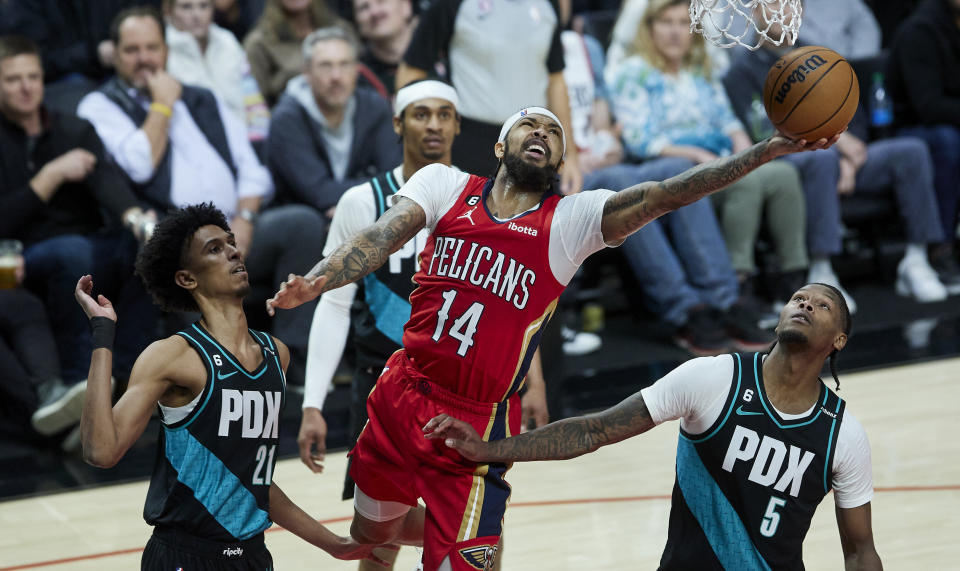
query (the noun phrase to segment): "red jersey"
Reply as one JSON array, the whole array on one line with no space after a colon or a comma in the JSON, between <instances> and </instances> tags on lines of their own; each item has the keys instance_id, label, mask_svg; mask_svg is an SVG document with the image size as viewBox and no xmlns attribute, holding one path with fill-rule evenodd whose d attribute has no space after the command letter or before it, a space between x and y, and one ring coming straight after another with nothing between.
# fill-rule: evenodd
<instances>
[{"instance_id":1,"label":"red jersey","mask_svg":"<svg viewBox=\"0 0 960 571\"><path fill-rule=\"evenodd\" d=\"M507 221L497 220L486 208L486 197L493 183L490 179L470 175L464 187L448 210L440 216L421 254L420 268L413 278L417 286L410 298L412 309L403 337L403 345L408 355L422 372L436 383L461 396L480 402L502 402L520 389L541 336L542 329L556 308L558 298L565 287L557 279L551 269L548 255L552 220L561 197L549 194L535 208Z\"/></svg>"}]
</instances>

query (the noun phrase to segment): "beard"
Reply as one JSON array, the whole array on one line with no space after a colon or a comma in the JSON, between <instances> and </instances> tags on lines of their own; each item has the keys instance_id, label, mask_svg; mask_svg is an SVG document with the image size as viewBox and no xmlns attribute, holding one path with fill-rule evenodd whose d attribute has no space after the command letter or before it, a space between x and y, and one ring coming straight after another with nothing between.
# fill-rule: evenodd
<instances>
[{"instance_id":1,"label":"beard","mask_svg":"<svg viewBox=\"0 0 960 571\"><path fill-rule=\"evenodd\" d=\"M806 335L798 331L789 329L778 333L777 338L779 343L786 345L799 344L808 344L808 339Z\"/></svg>"},{"instance_id":2,"label":"beard","mask_svg":"<svg viewBox=\"0 0 960 571\"><path fill-rule=\"evenodd\" d=\"M558 174L558 167L549 165L539 167L523 161L519 154L511 153L508 145L505 145L503 160L507 176L518 186L544 191L549 190L556 181Z\"/></svg>"}]
</instances>

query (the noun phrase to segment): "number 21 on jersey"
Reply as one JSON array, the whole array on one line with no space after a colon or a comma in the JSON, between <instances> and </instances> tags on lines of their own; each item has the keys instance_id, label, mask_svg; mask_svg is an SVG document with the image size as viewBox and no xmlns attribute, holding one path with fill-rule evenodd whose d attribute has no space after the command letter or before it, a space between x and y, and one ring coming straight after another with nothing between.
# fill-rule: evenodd
<instances>
[{"instance_id":1,"label":"number 21 on jersey","mask_svg":"<svg viewBox=\"0 0 960 571\"><path fill-rule=\"evenodd\" d=\"M475 301L467 310L454 320L447 333L450 337L460 342L457 354L461 357L465 356L470 347L474 344L473 337L477 329L477 325L484 310L484 305ZM450 317L449 312L457 295L457 291L452 289L442 293L444 302L437 315L437 325L432 338L435 342L439 342L444 333L445 326Z\"/></svg>"}]
</instances>

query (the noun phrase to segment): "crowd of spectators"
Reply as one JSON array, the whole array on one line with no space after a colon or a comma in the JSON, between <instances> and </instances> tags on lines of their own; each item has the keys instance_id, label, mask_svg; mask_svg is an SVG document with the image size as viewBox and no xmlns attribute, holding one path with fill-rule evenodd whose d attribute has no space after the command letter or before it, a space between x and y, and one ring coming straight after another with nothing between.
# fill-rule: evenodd
<instances>
[{"instance_id":1,"label":"crowd of spectators","mask_svg":"<svg viewBox=\"0 0 960 571\"><path fill-rule=\"evenodd\" d=\"M91 349L89 329L71 294L80 275L93 274L97 290L121 307L114 373L121 391L137 354L152 341L197 317L159 313L133 272L133 259L155 224L170 207L210 201L227 214L256 293L267 294L290 273L304 273L320 255L340 195L402 162L402 148L393 127L392 96L399 87L428 76L448 80L459 92L460 133L453 146L453 165L486 177L497 167L492 151L502 121L522 106L547 105L569 126L566 159L558 188L567 193L660 180L774 134L760 98L767 68L790 48L765 44L757 51L716 49L689 31L688 0L624 0L609 37L592 37L582 32L590 5L561 0L113 0L79 3L44 0L0 1L0 240L18 240L22 248L16 288L0 290L0 385L3 431L50 437L73 449ZM957 239L960 183L960 0L906 2L806 0L799 45L825 45L879 73L894 104L894 124L881 132L864 106L834 148L775 160L718 194L658 219L629 238L618 250L641 290L632 293L672 332L670 339L696 356L764 347L774 339L766 323L772 306L808 280L829 283L844 292L852 312L857 306L834 266L845 245L844 206L851 196L882 197L895 204L895 237L904 249L891 288L919 302L937 302L960 292ZM302 384L314 303L264 321L292 349L291 385ZM870 89L873 78L861 78L861 90Z\"/></svg>"}]
</instances>

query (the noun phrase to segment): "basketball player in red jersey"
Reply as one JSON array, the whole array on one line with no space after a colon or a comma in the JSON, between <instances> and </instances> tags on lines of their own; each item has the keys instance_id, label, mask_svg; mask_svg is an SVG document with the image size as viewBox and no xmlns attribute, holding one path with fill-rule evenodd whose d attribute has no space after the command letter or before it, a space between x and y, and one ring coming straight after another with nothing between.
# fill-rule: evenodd
<instances>
[{"instance_id":1,"label":"basketball player in red jersey","mask_svg":"<svg viewBox=\"0 0 960 571\"><path fill-rule=\"evenodd\" d=\"M556 307L558 297L584 259L593 252L619 243L650 220L721 189L765 162L789 153L826 148L837 138L809 143L775 136L732 156L704 163L664 182L646 182L618 192L600 189L561 198L553 189L564 159L564 130L556 116L545 108L526 108L506 120L493 150L501 162L493 180L475 176L436 163L420 169L397 194L396 203L372 226L352 237L304 276L291 276L267 305L268 312L296 306L374 271L424 226L432 230L414 278L418 286L410 298L412 310L403 335L403 349L392 355L368 399L369 420L353 452L351 475L356 483L355 514L350 533L358 542L385 543L423 527L424 543L423 567L426 571L484 569L492 566L510 490L503 477L509 465L471 463L439 442L423 439L422 425L441 412L466 420L488 441L519 433L520 406L517 394L544 327ZM413 509L420 497L426 504L426 520Z\"/></svg>"}]
</instances>

